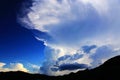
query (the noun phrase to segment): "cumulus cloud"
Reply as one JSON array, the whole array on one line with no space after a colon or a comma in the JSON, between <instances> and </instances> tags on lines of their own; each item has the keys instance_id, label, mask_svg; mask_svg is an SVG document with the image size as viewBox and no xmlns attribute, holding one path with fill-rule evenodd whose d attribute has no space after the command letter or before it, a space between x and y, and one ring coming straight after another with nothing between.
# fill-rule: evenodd
<instances>
[{"instance_id":1,"label":"cumulus cloud","mask_svg":"<svg viewBox=\"0 0 120 80\"><path fill-rule=\"evenodd\" d=\"M23 64L21 63L10 63L10 65L9 65L5 63L0 62L0 72L4 72L13 71L19 71L28 72L29 70L25 68ZM7 66L9 67L6 67Z\"/></svg>"},{"instance_id":2,"label":"cumulus cloud","mask_svg":"<svg viewBox=\"0 0 120 80\"><path fill-rule=\"evenodd\" d=\"M93 68L98 66L108 59L114 56L119 55L120 55L120 41L119 43L120 38L118 37L120 33L120 26L119 28L120 22L120 18L119 20L120 14L120 1L118 0L33 0L32 4L29 8L25 9L24 7L23 12L28 11L24 16L20 17L19 18L20 22L27 28L31 30L35 35L36 39L44 42L45 46L45 56L46 60L45 60L40 68L40 73L46 74L49 75L62 75L67 74L71 72L75 72L83 68L83 64L85 64L84 67L87 68ZM69 69L72 65L71 69L75 69L76 70L71 70ZM69 68L68 67L69 64Z\"/></svg>"}]
</instances>

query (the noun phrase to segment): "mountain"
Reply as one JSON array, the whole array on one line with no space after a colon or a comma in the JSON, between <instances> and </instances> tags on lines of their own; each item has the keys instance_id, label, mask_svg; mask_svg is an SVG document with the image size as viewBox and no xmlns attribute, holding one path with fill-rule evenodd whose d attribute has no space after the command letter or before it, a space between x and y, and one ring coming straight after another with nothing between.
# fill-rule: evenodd
<instances>
[{"instance_id":1,"label":"mountain","mask_svg":"<svg viewBox=\"0 0 120 80\"><path fill-rule=\"evenodd\" d=\"M110 59L100 66L94 69L90 70L86 70L77 72L78 73L72 73L68 75L60 76L54 77L56 76L49 76L38 74L33 74L25 73L20 71L14 72L1 72L0 75L0 80L120 80L120 56L118 56Z\"/></svg>"}]
</instances>

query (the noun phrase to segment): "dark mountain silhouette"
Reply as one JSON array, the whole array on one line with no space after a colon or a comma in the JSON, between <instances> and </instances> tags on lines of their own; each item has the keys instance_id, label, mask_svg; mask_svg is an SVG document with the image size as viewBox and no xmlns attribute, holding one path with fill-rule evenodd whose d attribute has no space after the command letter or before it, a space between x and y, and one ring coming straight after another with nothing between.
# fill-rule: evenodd
<instances>
[{"instance_id":1,"label":"dark mountain silhouette","mask_svg":"<svg viewBox=\"0 0 120 80\"><path fill-rule=\"evenodd\" d=\"M38 74L33 74L25 73L20 71L14 72L1 72L0 75L0 80L120 80L120 56L118 56L113 58L112 58L107 61L102 65L94 69L90 70L88 70L80 71L76 73L72 73L68 75L60 76L54 77L56 76L49 76Z\"/></svg>"}]
</instances>

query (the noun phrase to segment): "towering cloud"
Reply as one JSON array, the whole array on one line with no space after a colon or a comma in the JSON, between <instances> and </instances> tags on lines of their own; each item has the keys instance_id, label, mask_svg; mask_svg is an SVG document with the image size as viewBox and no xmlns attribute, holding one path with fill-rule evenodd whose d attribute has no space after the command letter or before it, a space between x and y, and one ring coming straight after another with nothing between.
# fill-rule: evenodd
<instances>
[{"instance_id":1,"label":"towering cloud","mask_svg":"<svg viewBox=\"0 0 120 80\"><path fill-rule=\"evenodd\" d=\"M27 12L21 17L19 17L19 19L24 26L29 29L32 30L35 35L36 39L37 39L44 42L45 46L46 46L45 51L46 60L45 60L40 68L40 73L46 74L49 75L60 75L67 74L71 72L74 72L88 68L93 68L100 65L101 64L106 60L112 57L120 54L120 44L119 40L120 40L119 36L120 32L120 26L119 28L120 22L120 1L118 0L33 0L31 4L33 5L28 8L24 8L22 12Z\"/></svg>"}]
</instances>

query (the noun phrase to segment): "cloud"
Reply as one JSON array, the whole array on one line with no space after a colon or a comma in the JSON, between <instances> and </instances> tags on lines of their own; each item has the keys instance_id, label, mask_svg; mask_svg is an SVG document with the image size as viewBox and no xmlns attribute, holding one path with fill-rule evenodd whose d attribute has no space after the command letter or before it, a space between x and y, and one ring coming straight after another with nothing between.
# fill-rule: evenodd
<instances>
[{"instance_id":1,"label":"cloud","mask_svg":"<svg viewBox=\"0 0 120 80\"><path fill-rule=\"evenodd\" d=\"M93 46L83 46L82 48L85 53L90 53L91 50L97 47L96 45L91 45Z\"/></svg>"},{"instance_id":2,"label":"cloud","mask_svg":"<svg viewBox=\"0 0 120 80\"><path fill-rule=\"evenodd\" d=\"M75 53L77 54L71 55L66 55L58 58L58 61L63 61L68 59L72 61L72 60L76 60L79 59L83 57L83 54Z\"/></svg>"},{"instance_id":3,"label":"cloud","mask_svg":"<svg viewBox=\"0 0 120 80\"><path fill-rule=\"evenodd\" d=\"M22 63L10 63L10 65L8 65L5 63L0 62L0 72L4 72L13 71L20 71L27 72L30 71L26 69ZM9 67L4 67L7 66Z\"/></svg>"},{"instance_id":4,"label":"cloud","mask_svg":"<svg viewBox=\"0 0 120 80\"><path fill-rule=\"evenodd\" d=\"M0 68L1 68L7 64L0 62Z\"/></svg>"},{"instance_id":5,"label":"cloud","mask_svg":"<svg viewBox=\"0 0 120 80\"><path fill-rule=\"evenodd\" d=\"M79 70L80 69L72 70L72 71L66 68L68 70L65 70L61 71L60 69L60 65L71 66L76 63L80 64L84 64L88 65L88 68L92 67L90 68L96 67L103 63L107 59L117 55L120 55L119 51L120 47L120 40L119 36L120 32L120 26L119 28L120 22L120 18L119 20L120 14L120 1L118 0L67 0L33 0L32 4L29 8L25 9L24 7L23 12L28 11L24 16L20 17L19 18L20 22L27 28L31 30L35 35L36 39L44 42L45 48L44 52L45 56L45 60L40 68L40 73L46 74L49 75L62 75L67 74L71 72L75 72ZM58 69L54 68L55 66L53 65L55 65L59 66L59 68ZM54 69L54 71L52 70L50 69Z\"/></svg>"},{"instance_id":6,"label":"cloud","mask_svg":"<svg viewBox=\"0 0 120 80\"><path fill-rule=\"evenodd\" d=\"M40 66L33 64L30 63L28 64L31 69L29 72L32 73L39 73Z\"/></svg>"},{"instance_id":7,"label":"cloud","mask_svg":"<svg viewBox=\"0 0 120 80\"><path fill-rule=\"evenodd\" d=\"M96 47L96 45L89 45L89 47L87 46L87 48L87 49L92 50L93 47L93 51L90 51L86 53L83 47L85 47L86 45L84 46L82 46L81 49L80 49L75 53L71 55L65 55L58 58L57 59L49 57L50 59L44 62L43 66L41 66L40 71L41 73L49 75L49 74L54 75L62 75L67 74L71 72L73 72L77 70L83 70L88 68L89 69L95 68L95 67L99 66L107 60L111 58L111 56L113 56L120 55L120 48L115 49L117 48L115 48L111 45L104 45ZM66 71L68 72L63 72ZM55 53L54 51L53 53Z\"/></svg>"},{"instance_id":8,"label":"cloud","mask_svg":"<svg viewBox=\"0 0 120 80\"><path fill-rule=\"evenodd\" d=\"M120 55L120 51L118 48L117 50L112 47L114 46L108 45L104 45L102 46L98 48L97 48L96 52L92 55L91 54L91 58L95 60L95 61L91 63L93 68L100 65L106 61L107 60L111 58L111 56L113 56Z\"/></svg>"},{"instance_id":9,"label":"cloud","mask_svg":"<svg viewBox=\"0 0 120 80\"><path fill-rule=\"evenodd\" d=\"M52 71L57 71L57 70L61 71L66 70L73 70L82 69L86 69L88 66L85 64L74 63L72 64L63 64L59 66L58 66L55 68L51 68Z\"/></svg>"}]
</instances>

